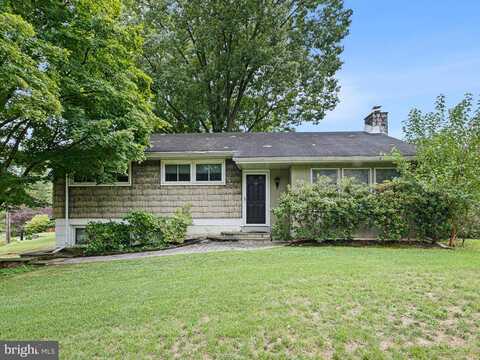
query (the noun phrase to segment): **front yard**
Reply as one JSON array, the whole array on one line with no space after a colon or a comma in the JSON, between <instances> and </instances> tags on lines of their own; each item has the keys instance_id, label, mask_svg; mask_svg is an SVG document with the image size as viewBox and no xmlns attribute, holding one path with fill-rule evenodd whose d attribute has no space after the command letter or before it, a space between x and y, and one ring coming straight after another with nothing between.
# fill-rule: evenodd
<instances>
[{"instance_id":1,"label":"front yard","mask_svg":"<svg viewBox=\"0 0 480 360\"><path fill-rule=\"evenodd\" d=\"M263 358L340 358L396 359L411 358L426 359L455 358L478 359L480 355L480 243L467 241L466 248L456 250L326 247L278 248L269 250L181 255L167 257L43 268L32 272L3 277L0 281L0 331L2 339L47 339L60 341L61 358L75 359L98 358L198 358L202 359Z\"/></svg>"},{"instance_id":2,"label":"front yard","mask_svg":"<svg viewBox=\"0 0 480 360\"><path fill-rule=\"evenodd\" d=\"M55 241L55 232L46 232L38 234L36 238L29 240L25 240L21 241L17 238L13 238L11 244L5 244L5 240L4 237L0 238L0 258L9 257L17 257L22 253L35 251L46 250L54 249L56 244Z\"/></svg>"}]
</instances>

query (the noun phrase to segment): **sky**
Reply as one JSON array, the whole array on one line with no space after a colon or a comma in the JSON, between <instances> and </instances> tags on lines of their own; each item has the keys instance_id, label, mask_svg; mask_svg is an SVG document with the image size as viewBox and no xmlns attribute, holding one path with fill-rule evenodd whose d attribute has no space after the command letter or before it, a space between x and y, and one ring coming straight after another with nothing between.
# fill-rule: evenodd
<instances>
[{"instance_id":1,"label":"sky","mask_svg":"<svg viewBox=\"0 0 480 360\"><path fill-rule=\"evenodd\" d=\"M449 106L459 102L467 92L474 94L476 100L480 98L480 0L406 0L346 0L345 5L353 10L350 33L344 41L343 67L337 74L341 88L339 96L340 102L319 125L301 124L296 131L356 131L363 130L363 120L374 105L381 105L383 110L389 112L389 134L402 139L402 123L412 108L418 108L424 111L433 111L435 98L440 94L445 94Z\"/></svg>"}]
</instances>

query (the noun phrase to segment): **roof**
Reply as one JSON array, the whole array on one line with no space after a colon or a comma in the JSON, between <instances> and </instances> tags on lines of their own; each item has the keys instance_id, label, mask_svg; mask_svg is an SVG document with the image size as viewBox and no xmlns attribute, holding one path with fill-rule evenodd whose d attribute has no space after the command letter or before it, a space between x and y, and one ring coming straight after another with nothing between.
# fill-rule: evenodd
<instances>
[{"instance_id":1,"label":"roof","mask_svg":"<svg viewBox=\"0 0 480 360\"><path fill-rule=\"evenodd\" d=\"M301 157L326 157L379 156L388 155L395 148L405 156L415 156L415 147L401 140L382 134L374 134L361 131L356 132L286 132L264 133L206 133L184 134L152 134L151 139L151 147L147 149L147 153L157 152L162 153L205 152L231 152L237 158Z\"/></svg>"}]
</instances>

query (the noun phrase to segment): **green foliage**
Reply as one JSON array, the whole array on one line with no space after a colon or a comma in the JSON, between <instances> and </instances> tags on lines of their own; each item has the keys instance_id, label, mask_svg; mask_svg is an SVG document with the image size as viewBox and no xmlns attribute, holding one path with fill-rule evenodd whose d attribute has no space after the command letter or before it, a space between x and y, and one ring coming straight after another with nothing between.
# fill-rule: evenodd
<instances>
[{"instance_id":1,"label":"green foliage","mask_svg":"<svg viewBox=\"0 0 480 360\"><path fill-rule=\"evenodd\" d=\"M29 190L39 177L23 168L28 168L30 164L28 159L39 152L34 148L39 141L45 142L41 147L51 146L50 142L55 140L49 138L45 128L54 128L59 124L62 107L60 101L60 92L54 65L66 57L66 52L58 47L52 45L38 37L33 27L19 15L3 12L0 4L0 57L2 61L0 68L0 208L22 205L34 206L38 205L36 199L29 194ZM47 57L51 63L50 71L45 71L38 65L45 62Z\"/></svg>"},{"instance_id":2,"label":"green foliage","mask_svg":"<svg viewBox=\"0 0 480 360\"><path fill-rule=\"evenodd\" d=\"M327 110L333 109L338 101L337 95L339 87L334 73L341 67L342 39L347 35L350 22L351 10L344 8L343 1L262 1L252 0L218 1L209 0L203 1L148 0L140 2L132 1L132 10L137 13L137 21L145 25L144 68L154 80L158 115L169 122L179 132L265 131L289 128L304 121L316 123L323 118Z\"/></svg>"},{"instance_id":3,"label":"green foliage","mask_svg":"<svg viewBox=\"0 0 480 360\"><path fill-rule=\"evenodd\" d=\"M130 250L135 247L140 249L157 248L165 246L168 244L179 244L183 243L186 237L187 228L192 222L189 205L176 210L172 217L159 217L144 211L132 211L124 217L120 223L116 222L101 223L93 222L89 223L86 228L87 240L86 253L90 255L116 251Z\"/></svg>"},{"instance_id":4,"label":"green foliage","mask_svg":"<svg viewBox=\"0 0 480 360\"><path fill-rule=\"evenodd\" d=\"M163 235L159 220L155 215L148 213L144 211L131 211L123 220L127 222L129 226L130 235L133 242L142 245L158 245L162 244L163 240Z\"/></svg>"},{"instance_id":5,"label":"green foliage","mask_svg":"<svg viewBox=\"0 0 480 360\"><path fill-rule=\"evenodd\" d=\"M164 218L160 218L161 227L163 234L163 238L166 243L171 243L178 244L183 243L186 237L187 231L187 227L192 224L192 219L189 206L184 206L184 207L177 209L172 217Z\"/></svg>"},{"instance_id":6,"label":"green foliage","mask_svg":"<svg viewBox=\"0 0 480 360\"><path fill-rule=\"evenodd\" d=\"M342 239L350 239L361 224L367 221L370 207L369 201L370 195L368 187L356 183L349 179L342 180L339 185L331 183L328 178L321 178L315 184L306 183L299 186L291 187L280 197L279 203L272 213L278 218L271 230L273 238L282 240L297 239L304 239L320 241Z\"/></svg>"},{"instance_id":7,"label":"green foliage","mask_svg":"<svg viewBox=\"0 0 480 360\"><path fill-rule=\"evenodd\" d=\"M123 250L124 249L130 247L130 234L128 225L111 221L106 223L90 222L86 227L87 243L85 253L91 255Z\"/></svg>"},{"instance_id":8,"label":"green foliage","mask_svg":"<svg viewBox=\"0 0 480 360\"><path fill-rule=\"evenodd\" d=\"M48 215L46 214L38 214L40 215L35 215L32 219L26 222L25 227L25 231L27 235L30 235L39 233L47 231L50 228L54 226L54 224L52 220L50 220Z\"/></svg>"},{"instance_id":9,"label":"green foliage","mask_svg":"<svg viewBox=\"0 0 480 360\"><path fill-rule=\"evenodd\" d=\"M319 241L351 239L356 232L366 227L376 231L378 239L385 241L392 240L399 240L410 237L420 240L437 241L447 239L450 229L448 220L453 210L450 206L451 202L443 193L436 191L427 191L418 183L401 179L396 179L377 186L374 190L355 183L350 180L343 180L338 185L330 183L326 177L314 184L304 184L290 188L281 196L278 206L272 211L277 219L272 229L272 236L276 239L283 240L302 239Z\"/></svg>"},{"instance_id":10,"label":"green foliage","mask_svg":"<svg viewBox=\"0 0 480 360\"><path fill-rule=\"evenodd\" d=\"M396 179L394 180L377 186L375 194L371 197L372 205L371 224L379 231L378 238L382 240L398 240L408 237L413 237L419 240L438 241L448 238L450 228L448 223L448 219L452 210L449 206L449 200L445 195L438 191L428 191L422 187L419 183L402 179Z\"/></svg>"},{"instance_id":11,"label":"green foliage","mask_svg":"<svg viewBox=\"0 0 480 360\"><path fill-rule=\"evenodd\" d=\"M448 198L450 211L448 222L452 230L451 237L451 245L454 245L457 232L461 230L463 220L480 201L480 168L478 164L480 156L480 105L475 108L472 96L467 94L462 101L451 109L447 109L444 96L439 96L436 103L436 108L434 112L424 114L418 109L412 110L404 126L407 139L417 146L417 157L415 163L410 164L404 160L400 162L405 177L411 177L428 191L439 192Z\"/></svg>"},{"instance_id":12,"label":"green foliage","mask_svg":"<svg viewBox=\"0 0 480 360\"><path fill-rule=\"evenodd\" d=\"M142 45L139 26L125 25L121 19L121 0L77 0L69 4L59 1L7 1L0 3L0 56L3 60L0 70L0 155L0 207L35 204L35 198L29 191L32 184L46 176L48 169L61 178L66 173L80 173L95 177L101 181L111 181L113 173L126 171L129 160L141 160L144 156L144 149L148 144L150 132L163 126L161 121L153 114L150 89L151 79L136 66Z\"/></svg>"}]
</instances>

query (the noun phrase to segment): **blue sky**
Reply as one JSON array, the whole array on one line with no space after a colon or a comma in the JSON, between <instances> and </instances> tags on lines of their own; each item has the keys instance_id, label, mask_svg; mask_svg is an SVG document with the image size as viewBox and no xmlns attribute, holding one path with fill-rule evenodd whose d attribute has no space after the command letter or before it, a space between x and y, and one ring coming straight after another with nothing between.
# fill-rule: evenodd
<instances>
[{"instance_id":1,"label":"blue sky","mask_svg":"<svg viewBox=\"0 0 480 360\"><path fill-rule=\"evenodd\" d=\"M363 130L363 119L374 105L382 105L383 109L389 112L390 135L402 138L402 121L407 118L409 110L414 107L431 112L437 94L446 94L449 105L457 103L466 92L472 92L478 98L480 92L480 1L470 0L455 1L451 0L434 1L430 0L405 1L377 0L346 0L346 6L353 10L352 22L350 33L344 42L345 49L342 57L344 64L337 76L342 87L339 105L318 125L302 124L296 131L332 131Z\"/></svg>"}]
</instances>

